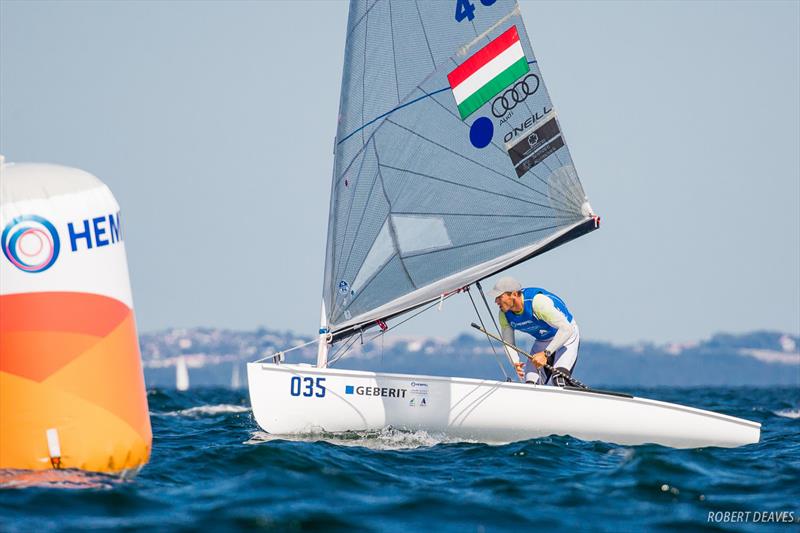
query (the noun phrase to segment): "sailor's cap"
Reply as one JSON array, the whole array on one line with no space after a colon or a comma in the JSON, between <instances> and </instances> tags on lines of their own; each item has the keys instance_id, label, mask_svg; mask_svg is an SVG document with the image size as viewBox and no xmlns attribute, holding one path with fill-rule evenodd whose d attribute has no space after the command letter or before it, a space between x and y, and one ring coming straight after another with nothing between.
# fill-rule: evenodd
<instances>
[{"instance_id":1,"label":"sailor's cap","mask_svg":"<svg viewBox=\"0 0 800 533\"><path fill-rule=\"evenodd\" d=\"M513 292L520 291L522 288L521 284L515 279L509 276L506 276L499 279L494 286L488 293L488 297L493 300L502 294L508 292Z\"/></svg>"}]
</instances>

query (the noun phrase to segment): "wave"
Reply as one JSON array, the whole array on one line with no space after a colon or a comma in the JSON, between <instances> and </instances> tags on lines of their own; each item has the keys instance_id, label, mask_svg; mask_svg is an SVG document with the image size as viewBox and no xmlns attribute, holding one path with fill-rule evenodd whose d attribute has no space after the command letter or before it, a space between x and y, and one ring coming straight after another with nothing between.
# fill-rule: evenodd
<instances>
[{"instance_id":1,"label":"wave","mask_svg":"<svg viewBox=\"0 0 800 533\"><path fill-rule=\"evenodd\" d=\"M159 416L195 417L206 416L212 416L222 414L247 412L251 411L251 407L229 404L219 404L215 405L203 405L176 411L157 413L150 413Z\"/></svg>"},{"instance_id":2,"label":"wave","mask_svg":"<svg viewBox=\"0 0 800 533\"><path fill-rule=\"evenodd\" d=\"M251 438L243 444L258 444L273 441L324 442L340 446L361 447L376 450L401 450L431 447L441 444L462 443L476 443L480 441L453 438L442 434L429 433L421 430L413 431L387 427L376 431L356 431L338 432L310 431L306 433L289 435L276 435L261 431L251 432Z\"/></svg>"},{"instance_id":3,"label":"wave","mask_svg":"<svg viewBox=\"0 0 800 533\"><path fill-rule=\"evenodd\" d=\"M784 409L776 411L773 411L774 414L783 417L792 419L796 419L800 418L800 409Z\"/></svg>"},{"instance_id":4,"label":"wave","mask_svg":"<svg viewBox=\"0 0 800 533\"><path fill-rule=\"evenodd\" d=\"M6 469L0 471L0 489L20 489L37 488L74 489L78 490L87 489L112 489L118 484L135 475L138 469L124 472L120 474L107 474L77 470L76 469L32 471L28 470Z\"/></svg>"}]
</instances>

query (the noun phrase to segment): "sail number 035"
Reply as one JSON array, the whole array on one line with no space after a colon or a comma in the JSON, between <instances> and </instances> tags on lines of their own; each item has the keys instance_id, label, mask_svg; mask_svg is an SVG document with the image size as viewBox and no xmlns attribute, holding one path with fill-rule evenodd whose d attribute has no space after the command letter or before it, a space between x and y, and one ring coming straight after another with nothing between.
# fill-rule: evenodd
<instances>
[{"instance_id":1,"label":"sail number 035","mask_svg":"<svg viewBox=\"0 0 800 533\"><path fill-rule=\"evenodd\" d=\"M326 392L326 388L324 384L326 378L322 377L317 378L293 376L291 379L290 389L290 393L292 396L317 397L325 397Z\"/></svg>"},{"instance_id":2,"label":"sail number 035","mask_svg":"<svg viewBox=\"0 0 800 533\"><path fill-rule=\"evenodd\" d=\"M460 22L464 20L472 21L475 17L474 13L475 5L468 0L456 0L455 13L455 18L456 22ZM494 4L497 0L480 0L481 4L488 7Z\"/></svg>"}]
</instances>

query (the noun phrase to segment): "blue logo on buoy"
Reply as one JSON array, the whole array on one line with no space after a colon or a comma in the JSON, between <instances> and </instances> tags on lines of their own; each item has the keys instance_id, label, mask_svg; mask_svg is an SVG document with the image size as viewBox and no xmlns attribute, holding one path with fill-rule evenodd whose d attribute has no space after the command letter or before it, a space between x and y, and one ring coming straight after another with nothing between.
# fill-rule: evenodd
<instances>
[{"instance_id":1,"label":"blue logo on buoy","mask_svg":"<svg viewBox=\"0 0 800 533\"><path fill-rule=\"evenodd\" d=\"M477 148L484 148L492 141L494 127L492 121L487 117L478 117L473 123L470 128L470 140L473 146Z\"/></svg>"},{"instance_id":2,"label":"blue logo on buoy","mask_svg":"<svg viewBox=\"0 0 800 533\"><path fill-rule=\"evenodd\" d=\"M52 223L39 215L24 215L11 220L4 229L0 238L0 245L6 258L19 269L26 272L34 273L43 272L52 266L58 257L60 249L60 241L58 233Z\"/></svg>"}]
</instances>

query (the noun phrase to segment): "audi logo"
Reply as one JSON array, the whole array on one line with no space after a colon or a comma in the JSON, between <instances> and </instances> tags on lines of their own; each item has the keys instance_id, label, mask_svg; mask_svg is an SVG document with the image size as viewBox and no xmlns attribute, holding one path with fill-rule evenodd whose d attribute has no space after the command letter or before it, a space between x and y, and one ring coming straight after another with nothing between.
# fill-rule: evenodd
<instances>
[{"instance_id":1,"label":"audi logo","mask_svg":"<svg viewBox=\"0 0 800 533\"><path fill-rule=\"evenodd\" d=\"M531 73L506 91L494 100L491 107L492 113L496 118L501 118L509 111L513 109L519 103L525 101L527 97L533 95L538 90L540 82L538 76Z\"/></svg>"}]
</instances>

